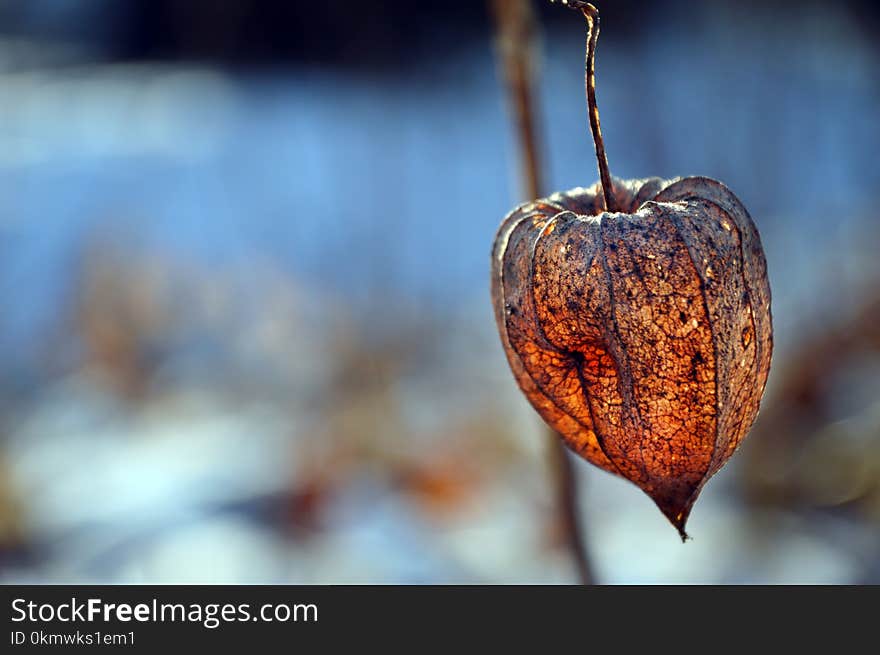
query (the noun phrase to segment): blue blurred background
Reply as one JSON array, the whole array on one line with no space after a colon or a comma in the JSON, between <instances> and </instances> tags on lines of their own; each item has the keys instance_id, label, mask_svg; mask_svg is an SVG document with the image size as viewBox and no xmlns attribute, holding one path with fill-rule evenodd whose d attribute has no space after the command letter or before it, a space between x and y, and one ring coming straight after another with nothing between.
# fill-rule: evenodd
<instances>
[{"instance_id":1,"label":"blue blurred background","mask_svg":"<svg viewBox=\"0 0 880 655\"><path fill-rule=\"evenodd\" d=\"M194 582L253 583L570 582L575 573L555 516L543 426L515 387L498 342L488 296L488 252L499 220L521 197L517 143L495 54L490 13L482 2L341 3L175 0L31 0L0 3L0 563L1 582ZM588 546L599 581L611 583L697 582L880 583L880 222L874 193L880 184L880 12L869 2L668 2L600 2L603 29L597 61L598 97L611 167L617 177L705 175L723 180L746 204L762 232L771 280L776 341L773 367L759 422L739 453L707 487L693 513L686 546L638 489L577 460ZM536 67L544 180L553 190L591 184L596 177L583 97L584 21L546 2L534 2L541 30Z\"/></svg>"}]
</instances>

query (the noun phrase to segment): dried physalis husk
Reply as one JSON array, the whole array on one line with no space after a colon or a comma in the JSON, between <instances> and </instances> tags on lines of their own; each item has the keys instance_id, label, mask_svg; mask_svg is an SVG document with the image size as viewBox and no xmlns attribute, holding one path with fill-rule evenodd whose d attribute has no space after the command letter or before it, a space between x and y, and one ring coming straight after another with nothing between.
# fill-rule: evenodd
<instances>
[{"instance_id":1,"label":"dried physalis husk","mask_svg":"<svg viewBox=\"0 0 880 655\"><path fill-rule=\"evenodd\" d=\"M599 161L603 180L588 189L581 188L520 205L504 219L495 240L492 258L492 297L503 347L518 384L537 411L574 451L599 467L634 482L651 497L684 537L687 517L703 485L725 463L748 432L756 416L769 371L772 346L770 295L765 259L757 229L743 205L725 185L708 178L611 180L602 146ZM588 96L593 110L591 53L588 49ZM596 112L593 132L599 154L601 139ZM595 49L595 15L590 15L591 45Z\"/></svg>"},{"instance_id":2,"label":"dried physalis husk","mask_svg":"<svg viewBox=\"0 0 880 655\"><path fill-rule=\"evenodd\" d=\"M670 182L659 179L613 182L620 213L603 212L598 184L522 205L508 215L496 236L492 261L492 295L503 345L517 382L533 406L576 452L601 468L627 478L644 490L682 533L689 512L703 484L726 462L754 422L768 374L772 344L769 287L760 239L750 216L730 190L709 178L691 177Z\"/></svg>"}]
</instances>

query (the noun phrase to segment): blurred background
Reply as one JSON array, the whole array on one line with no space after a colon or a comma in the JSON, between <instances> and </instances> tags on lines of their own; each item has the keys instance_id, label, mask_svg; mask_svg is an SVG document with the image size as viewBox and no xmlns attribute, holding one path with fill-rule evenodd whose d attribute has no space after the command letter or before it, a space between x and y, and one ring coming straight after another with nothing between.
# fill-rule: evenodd
<instances>
[{"instance_id":1,"label":"blurred background","mask_svg":"<svg viewBox=\"0 0 880 655\"><path fill-rule=\"evenodd\" d=\"M555 511L546 433L512 380L497 337L488 292L489 249L500 219L522 197L517 144L485 3L475 1L351 3L176 0L0 1L0 554L0 581L7 583L442 583L571 582L576 576ZM723 180L744 201L760 228L768 260L776 335L773 366L759 421L737 456L708 484L691 517L686 546L648 498L631 485L576 460L585 537L597 578L604 583L880 583L880 219L874 194L880 185L880 13L871 2L655 2L604 1L597 63L598 97L612 172L619 177L706 175ZM542 171L549 191L591 184L597 177L583 99L584 21L572 13L535 0L540 37L536 57Z\"/></svg>"}]
</instances>

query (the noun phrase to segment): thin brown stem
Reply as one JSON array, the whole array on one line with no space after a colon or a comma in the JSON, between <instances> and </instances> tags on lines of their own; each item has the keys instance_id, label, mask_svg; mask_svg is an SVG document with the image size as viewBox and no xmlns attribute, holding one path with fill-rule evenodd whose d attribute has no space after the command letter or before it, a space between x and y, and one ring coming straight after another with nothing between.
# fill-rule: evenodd
<instances>
[{"instance_id":1,"label":"thin brown stem","mask_svg":"<svg viewBox=\"0 0 880 655\"><path fill-rule=\"evenodd\" d=\"M569 8L582 12L588 23L588 32L585 68L585 85L590 126L596 154L600 177L600 184L606 211L614 212L618 210L614 197L614 190L600 126L600 122L595 93L595 54L599 31L599 13L597 8L590 3L579 0L561 0L561 4Z\"/></svg>"},{"instance_id":2,"label":"thin brown stem","mask_svg":"<svg viewBox=\"0 0 880 655\"><path fill-rule=\"evenodd\" d=\"M490 0L490 7L495 18L498 49L511 107L515 115L519 142L520 157L525 190L529 200L542 196L538 140L535 116L534 72L535 22L529 0ZM577 570L579 582L585 585L594 584L594 578L581 528L578 488L578 483L570 456L558 434L547 428L557 521Z\"/></svg>"},{"instance_id":3,"label":"thin brown stem","mask_svg":"<svg viewBox=\"0 0 880 655\"><path fill-rule=\"evenodd\" d=\"M585 84L590 126L595 148L599 171L601 184L606 210L611 212L618 211L614 198L614 191L610 172L601 131L599 115L595 93L595 53L600 27L598 10L592 4L586 3L581 10L588 23L588 35L585 68Z\"/></svg>"}]
</instances>

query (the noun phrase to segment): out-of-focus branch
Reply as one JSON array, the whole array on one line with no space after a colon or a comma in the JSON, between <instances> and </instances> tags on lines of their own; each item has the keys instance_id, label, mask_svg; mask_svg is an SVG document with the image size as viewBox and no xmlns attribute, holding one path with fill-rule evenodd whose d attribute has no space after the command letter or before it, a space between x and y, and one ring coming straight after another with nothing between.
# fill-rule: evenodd
<instances>
[{"instance_id":1,"label":"out-of-focus branch","mask_svg":"<svg viewBox=\"0 0 880 655\"><path fill-rule=\"evenodd\" d=\"M514 118L519 142L523 188L529 201L539 197L543 186L539 161L540 156L536 131L534 82L535 72L535 55L537 36L535 20L529 0L488 0L495 22L496 47L501 70L506 84L509 104Z\"/></svg>"},{"instance_id":2,"label":"out-of-focus branch","mask_svg":"<svg viewBox=\"0 0 880 655\"><path fill-rule=\"evenodd\" d=\"M560 438L554 431L548 428L549 446L553 469L558 517L567 544L576 567L580 584L591 585L596 583L585 541L578 498L578 483L570 454Z\"/></svg>"},{"instance_id":3,"label":"out-of-focus branch","mask_svg":"<svg viewBox=\"0 0 880 655\"><path fill-rule=\"evenodd\" d=\"M496 45L501 71L504 77L510 106L515 121L519 147L524 190L528 200L540 198L543 188L540 163L540 151L536 129L535 70L535 54L537 38L537 28L530 0L488 0L496 25ZM578 498L578 485L570 455L558 435L548 428L548 442L550 449L558 523L576 566L580 582L585 585L594 584L594 578L583 535Z\"/></svg>"}]
</instances>

